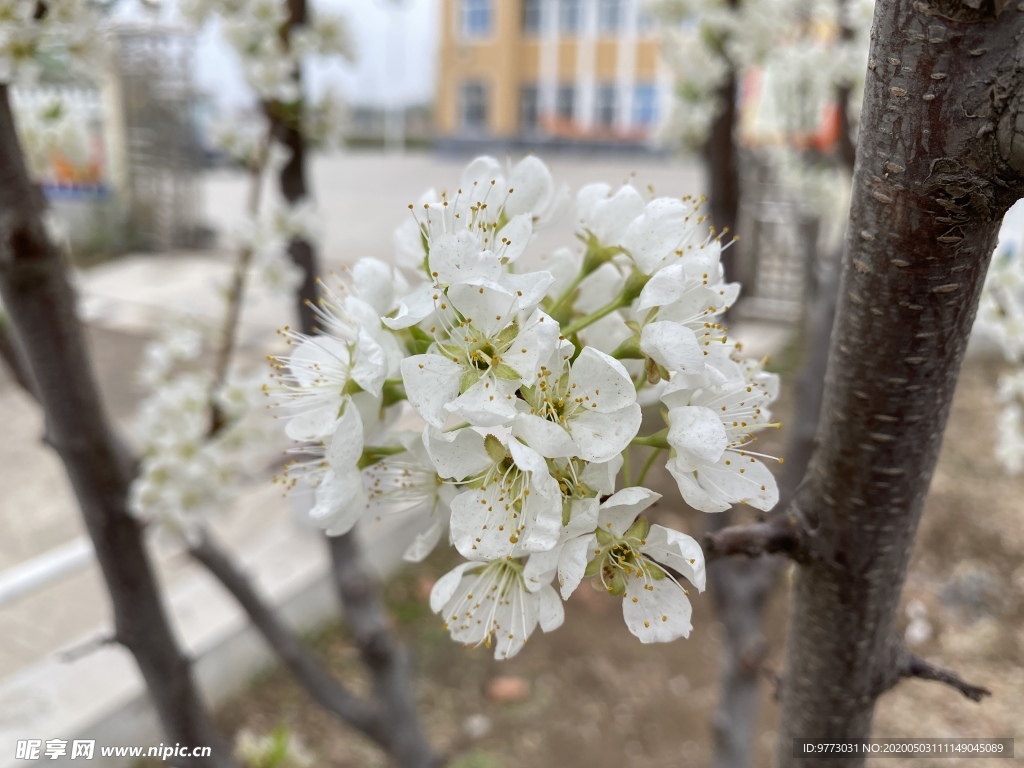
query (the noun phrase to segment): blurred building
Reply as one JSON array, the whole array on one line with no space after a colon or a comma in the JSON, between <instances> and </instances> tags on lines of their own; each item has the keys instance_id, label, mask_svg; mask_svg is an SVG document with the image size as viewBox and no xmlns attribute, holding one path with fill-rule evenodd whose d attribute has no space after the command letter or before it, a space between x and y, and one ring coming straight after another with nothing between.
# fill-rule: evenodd
<instances>
[{"instance_id":1,"label":"blurred building","mask_svg":"<svg viewBox=\"0 0 1024 768\"><path fill-rule=\"evenodd\" d=\"M653 24L640 7L641 0L443 0L436 117L438 137L443 141L526 143L623 144L642 145L651 137L671 98L672 77L660 58Z\"/></svg>"}]
</instances>

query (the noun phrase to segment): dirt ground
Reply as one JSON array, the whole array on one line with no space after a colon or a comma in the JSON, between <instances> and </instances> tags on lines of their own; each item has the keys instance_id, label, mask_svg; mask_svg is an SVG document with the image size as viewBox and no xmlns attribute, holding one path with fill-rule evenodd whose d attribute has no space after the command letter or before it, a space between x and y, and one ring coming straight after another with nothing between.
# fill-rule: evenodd
<instances>
[{"instance_id":1,"label":"dirt ground","mask_svg":"<svg viewBox=\"0 0 1024 768\"><path fill-rule=\"evenodd\" d=\"M538 632L518 658L497 664L485 649L467 650L451 642L425 602L431 583L455 561L444 552L422 566L402 572L387 588L388 597L401 635L415 650L420 675L419 694L425 726L433 742L459 768L490 768L576 766L596 768L649 765L664 768L710 765L709 717L717 700L716 679L721 629L715 621L707 594L694 597L693 635L669 645L643 646L628 633L621 618L620 601L583 587L567 602L565 626L548 636ZM993 696L978 705L935 683L909 680L882 698L875 718L875 734L894 737L1018 737L1018 751L1024 749L1024 513L1019 509L1024 483L1003 473L992 456L996 419L995 386L999 365L973 361L964 370L903 597L914 620L911 632L917 653L959 671L968 680L991 688ZM320 712L281 670L268 670L219 714L224 728L232 734L243 728L265 734L284 723L316 756L316 766L384 766L380 752ZM338 626L311 639L339 675L360 691L366 688L355 653ZM781 670L787 587L783 578L768 619L769 671ZM770 765L776 715L771 683L766 675L758 749L760 766ZM497 677L519 677L529 687L523 700L503 703L487 692ZM700 520L673 512L669 495L654 516L685 531L698 532ZM879 766L969 766L981 761L969 759L878 760ZM663 476L652 481L654 488L666 483Z\"/></svg>"}]
</instances>

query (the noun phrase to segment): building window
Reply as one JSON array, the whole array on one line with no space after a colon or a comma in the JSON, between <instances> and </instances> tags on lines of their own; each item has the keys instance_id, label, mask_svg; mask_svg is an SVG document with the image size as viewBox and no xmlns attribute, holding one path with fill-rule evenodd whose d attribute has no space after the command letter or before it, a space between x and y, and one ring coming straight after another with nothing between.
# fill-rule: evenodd
<instances>
[{"instance_id":1,"label":"building window","mask_svg":"<svg viewBox=\"0 0 1024 768\"><path fill-rule=\"evenodd\" d=\"M637 32L640 34L648 34L654 31L655 25L654 19L650 11L643 9L639 9L637 17Z\"/></svg>"},{"instance_id":2,"label":"building window","mask_svg":"<svg viewBox=\"0 0 1024 768\"><path fill-rule=\"evenodd\" d=\"M653 84L640 84L635 87L633 106L633 124L640 126L651 126L657 118L657 90Z\"/></svg>"},{"instance_id":3,"label":"building window","mask_svg":"<svg viewBox=\"0 0 1024 768\"><path fill-rule=\"evenodd\" d=\"M562 85L557 88L556 103L556 112L558 117L563 120L571 121L574 119L575 107L575 87L572 85Z\"/></svg>"},{"instance_id":4,"label":"building window","mask_svg":"<svg viewBox=\"0 0 1024 768\"><path fill-rule=\"evenodd\" d=\"M474 133L486 132L488 126L487 124L488 116L487 93L485 85L480 82L467 82L462 85L461 92L461 126L464 131Z\"/></svg>"},{"instance_id":5,"label":"building window","mask_svg":"<svg viewBox=\"0 0 1024 768\"><path fill-rule=\"evenodd\" d=\"M532 134L537 132L540 126L539 115L539 88L535 85L523 85L520 91L519 114L520 131L525 134Z\"/></svg>"},{"instance_id":6,"label":"building window","mask_svg":"<svg viewBox=\"0 0 1024 768\"><path fill-rule=\"evenodd\" d=\"M613 85L600 85L597 90L596 97L595 119L598 126L602 128L611 128L615 125L617 108L617 98L616 87Z\"/></svg>"},{"instance_id":7,"label":"building window","mask_svg":"<svg viewBox=\"0 0 1024 768\"><path fill-rule=\"evenodd\" d=\"M542 26L542 0L523 0L523 10L522 23L524 33L531 34L538 34Z\"/></svg>"},{"instance_id":8,"label":"building window","mask_svg":"<svg viewBox=\"0 0 1024 768\"><path fill-rule=\"evenodd\" d=\"M491 0L462 0L462 33L464 37L483 37L491 34L492 16Z\"/></svg>"},{"instance_id":9,"label":"building window","mask_svg":"<svg viewBox=\"0 0 1024 768\"><path fill-rule=\"evenodd\" d=\"M598 0L598 26L599 32L607 34L617 33L620 29L623 23L623 13L622 0Z\"/></svg>"},{"instance_id":10,"label":"building window","mask_svg":"<svg viewBox=\"0 0 1024 768\"><path fill-rule=\"evenodd\" d=\"M577 34L581 28L582 21L581 0L560 0L559 7L559 30L561 34L572 35Z\"/></svg>"}]
</instances>

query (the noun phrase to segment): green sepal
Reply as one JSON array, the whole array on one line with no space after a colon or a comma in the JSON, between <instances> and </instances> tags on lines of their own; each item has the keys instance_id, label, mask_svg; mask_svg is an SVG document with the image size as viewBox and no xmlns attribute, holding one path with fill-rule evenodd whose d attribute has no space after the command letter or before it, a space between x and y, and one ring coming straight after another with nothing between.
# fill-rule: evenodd
<instances>
[{"instance_id":1,"label":"green sepal","mask_svg":"<svg viewBox=\"0 0 1024 768\"><path fill-rule=\"evenodd\" d=\"M626 591L625 577L622 571L616 570L613 575L607 589L608 593L614 596L622 596Z\"/></svg>"},{"instance_id":2,"label":"green sepal","mask_svg":"<svg viewBox=\"0 0 1024 768\"><path fill-rule=\"evenodd\" d=\"M449 359L459 359L463 356L464 350L456 344L446 343L437 343L436 347L439 353Z\"/></svg>"},{"instance_id":3,"label":"green sepal","mask_svg":"<svg viewBox=\"0 0 1024 768\"><path fill-rule=\"evenodd\" d=\"M464 394L467 391L480 380L482 372L475 368L469 368L463 375L460 385L460 394Z\"/></svg>"},{"instance_id":4,"label":"green sepal","mask_svg":"<svg viewBox=\"0 0 1024 768\"><path fill-rule=\"evenodd\" d=\"M645 541L648 535L650 529L650 525L646 518L642 516L635 521L625 533L623 538L631 538L640 541Z\"/></svg>"},{"instance_id":5,"label":"green sepal","mask_svg":"<svg viewBox=\"0 0 1024 768\"><path fill-rule=\"evenodd\" d=\"M603 557L598 556L588 562L584 572L584 577L594 577L599 574L603 565Z\"/></svg>"},{"instance_id":6,"label":"green sepal","mask_svg":"<svg viewBox=\"0 0 1024 768\"><path fill-rule=\"evenodd\" d=\"M645 355L640 346L640 342L638 336L632 336L620 344L610 355L618 360L627 359L643 359Z\"/></svg>"},{"instance_id":7,"label":"green sepal","mask_svg":"<svg viewBox=\"0 0 1024 768\"><path fill-rule=\"evenodd\" d=\"M629 320L624 323L638 337L642 335L642 328L639 322L635 320Z\"/></svg>"},{"instance_id":8,"label":"green sepal","mask_svg":"<svg viewBox=\"0 0 1024 768\"><path fill-rule=\"evenodd\" d=\"M517 318L513 318L512 322L499 333L497 339L499 345L503 347L511 343L519 334L519 326Z\"/></svg>"},{"instance_id":9,"label":"green sepal","mask_svg":"<svg viewBox=\"0 0 1024 768\"><path fill-rule=\"evenodd\" d=\"M494 463L498 464L504 461L507 457L508 453L505 447L497 437L489 433L484 440L485 449Z\"/></svg>"},{"instance_id":10,"label":"green sepal","mask_svg":"<svg viewBox=\"0 0 1024 768\"><path fill-rule=\"evenodd\" d=\"M496 366L492 366L490 370L497 378L512 381L516 381L521 378L520 374L512 367L504 363L500 363Z\"/></svg>"},{"instance_id":11,"label":"green sepal","mask_svg":"<svg viewBox=\"0 0 1024 768\"><path fill-rule=\"evenodd\" d=\"M660 567L652 562L648 562L648 572L652 579L656 581L664 580L667 576L664 570Z\"/></svg>"},{"instance_id":12,"label":"green sepal","mask_svg":"<svg viewBox=\"0 0 1024 768\"><path fill-rule=\"evenodd\" d=\"M603 547L615 541L616 537L609 531L600 527L595 530L595 535L599 544Z\"/></svg>"}]
</instances>

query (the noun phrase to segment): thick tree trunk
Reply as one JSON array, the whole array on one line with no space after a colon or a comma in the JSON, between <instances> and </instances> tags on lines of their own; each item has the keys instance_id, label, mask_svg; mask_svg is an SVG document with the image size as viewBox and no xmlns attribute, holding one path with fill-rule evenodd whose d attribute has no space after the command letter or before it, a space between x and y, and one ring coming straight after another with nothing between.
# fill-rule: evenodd
<instances>
[{"instance_id":1,"label":"thick tree trunk","mask_svg":"<svg viewBox=\"0 0 1024 768\"><path fill-rule=\"evenodd\" d=\"M718 93L719 110L713 122L709 136L704 147L704 162L708 177L708 190L711 221L718 232L728 231L722 242L727 243L735 238L740 206L740 185L738 155L736 136L737 113L736 102L737 75L730 67L730 73ZM734 263L736 248L729 248L722 253L722 260L726 281L736 280L736 269Z\"/></svg>"},{"instance_id":2,"label":"thick tree trunk","mask_svg":"<svg viewBox=\"0 0 1024 768\"><path fill-rule=\"evenodd\" d=\"M903 652L893 633L901 587L986 270L1004 211L1024 193L1024 14L1002 2L970 5L958 0L878 0L857 155L850 225L815 455L793 506L801 527L801 560L795 581L777 751L778 766L860 766L864 758L794 759L793 738L867 738L877 696L899 677Z\"/></svg>"},{"instance_id":3,"label":"thick tree trunk","mask_svg":"<svg viewBox=\"0 0 1024 768\"><path fill-rule=\"evenodd\" d=\"M175 640L144 544L142 530L126 509L131 474L102 406L75 309L76 301L68 281L62 254L50 239L42 218L46 202L28 179L10 109L7 86L0 85L0 291L47 419L48 439L59 453L77 498L113 604L116 639L134 655L169 740L186 746L211 746L213 757L200 760L178 759L182 766L233 766L229 746L215 728L193 681L189 663Z\"/></svg>"}]
</instances>

